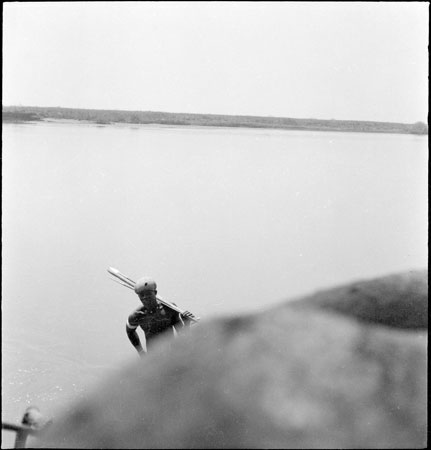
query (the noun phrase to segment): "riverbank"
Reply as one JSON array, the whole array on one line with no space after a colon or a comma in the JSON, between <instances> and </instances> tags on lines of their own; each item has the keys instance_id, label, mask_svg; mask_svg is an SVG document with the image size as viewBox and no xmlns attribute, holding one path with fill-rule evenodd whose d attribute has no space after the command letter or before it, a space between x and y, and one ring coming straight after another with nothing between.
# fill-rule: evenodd
<instances>
[{"instance_id":1,"label":"riverbank","mask_svg":"<svg viewBox=\"0 0 431 450\"><path fill-rule=\"evenodd\" d=\"M187 126L260 128L312 131L329 131L379 133L417 134L422 135L428 134L428 127L425 123L419 122L412 124L385 122L336 120L302 119L275 117L247 116L216 115L212 114L193 114L139 111L99 110L49 107L3 106L2 111L2 122L17 123L32 121L38 121L50 119L59 120L71 120L102 125L106 125L115 123L132 124Z\"/></svg>"}]
</instances>

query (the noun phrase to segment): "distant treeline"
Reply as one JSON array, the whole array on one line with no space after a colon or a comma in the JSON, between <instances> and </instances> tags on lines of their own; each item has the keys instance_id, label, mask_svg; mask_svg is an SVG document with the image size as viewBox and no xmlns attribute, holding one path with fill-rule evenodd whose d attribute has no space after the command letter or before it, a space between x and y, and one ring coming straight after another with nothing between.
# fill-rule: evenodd
<instances>
[{"instance_id":1,"label":"distant treeline","mask_svg":"<svg viewBox=\"0 0 431 450\"><path fill-rule=\"evenodd\" d=\"M16 122L41 120L39 116L37 114L33 113L25 112L7 111L7 112L3 110L2 117L2 121L5 122Z\"/></svg>"},{"instance_id":2,"label":"distant treeline","mask_svg":"<svg viewBox=\"0 0 431 450\"><path fill-rule=\"evenodd\" d=\"M153 124L195 126L268 128L300 130L388 133L419 134L428 135L428 125L422 122L411 124L384 122L341 120L300 119L276 117L244 116L206 114L169 113L163 112L78 109L71 108L47 107L3 106L2 111L3 122L17 122L50 119L63 119L88 121L100 124L122 123L139 124Z\"/></svg>"}]
</instances>

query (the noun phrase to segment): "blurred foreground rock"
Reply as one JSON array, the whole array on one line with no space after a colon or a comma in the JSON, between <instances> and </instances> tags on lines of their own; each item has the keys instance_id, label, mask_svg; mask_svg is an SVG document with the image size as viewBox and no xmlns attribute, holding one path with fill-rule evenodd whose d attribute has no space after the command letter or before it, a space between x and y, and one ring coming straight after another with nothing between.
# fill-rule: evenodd
<instances>
[{"instance_id":1,"label":"blurred foreground rock","mask_svg":"<svg viewBox=\"0 0 431 450\"><path fill-rule=\"evenodd\" d=\"M427 366L427 272L423 271L352 284L281 305L261 314L214 320L192 328L191 333L176 340L169 349L166 341L161 340L151 355L124 370L121 376L108 380L86 401L78 403L72 413L56 418L47 435L39 443L40 447L70 448L426 448Z\"/></svg>"}]
</instances>

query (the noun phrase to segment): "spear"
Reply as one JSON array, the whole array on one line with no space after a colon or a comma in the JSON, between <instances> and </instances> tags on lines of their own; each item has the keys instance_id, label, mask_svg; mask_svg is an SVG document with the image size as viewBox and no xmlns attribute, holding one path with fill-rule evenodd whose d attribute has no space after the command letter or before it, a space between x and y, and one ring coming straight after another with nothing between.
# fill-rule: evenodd
<instances>
[{"instance_id":1,"label":"spear","mask_svg":"<svg viewBox=\"0 0 431 450\"><path fill-rule=\"evenodd\" d=\"M120 272L119 270L112 267L108 267L107 271L116 278L110 278L110 279L128 288L134 290L135 282L130 278ZM172 303L157 296L157 300L164 305L179 313L183 315L186 311L173 304ZM188 316L192 321L197 323L200 318L192 316Z\"/></svg>"}]
</instances>

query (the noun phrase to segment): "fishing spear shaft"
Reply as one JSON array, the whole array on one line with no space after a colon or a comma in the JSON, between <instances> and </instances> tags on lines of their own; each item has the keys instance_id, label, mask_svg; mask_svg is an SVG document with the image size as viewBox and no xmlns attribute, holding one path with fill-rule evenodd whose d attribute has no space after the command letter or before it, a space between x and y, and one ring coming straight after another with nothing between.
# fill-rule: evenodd
<instances>
[{"instance_id":1,"label":"fishing spear shaft","mask_svg":"<svg viewBox=\"0 0 431 450\"><path fill-rule=\"evenodd\" d=\"M134 290L135 282L128 277L123 274L117 269L110 267L106 271L121 281L118 281L113 278L110 278L114 281L130 289ZM170 308L183 315L186 311L169 302L164 300L157 296L156 299L169 308ZM197 323L199 318L190 317L190 321L191 320Z\"/></svg>"}]
</instances>

